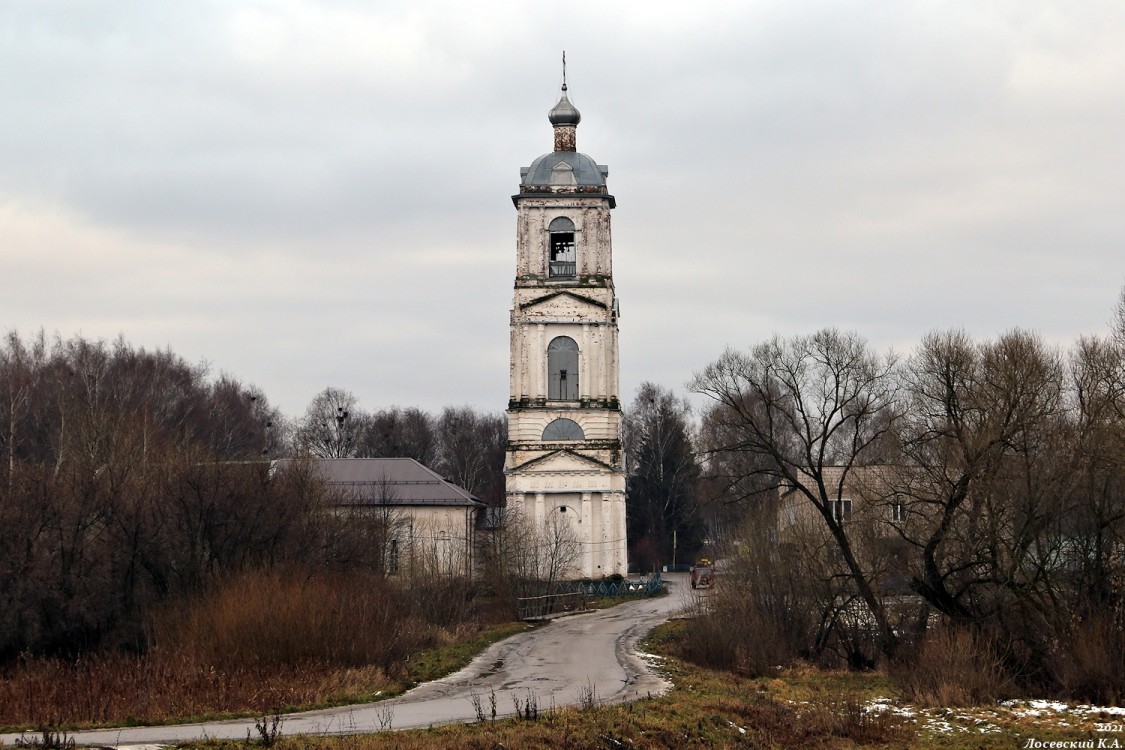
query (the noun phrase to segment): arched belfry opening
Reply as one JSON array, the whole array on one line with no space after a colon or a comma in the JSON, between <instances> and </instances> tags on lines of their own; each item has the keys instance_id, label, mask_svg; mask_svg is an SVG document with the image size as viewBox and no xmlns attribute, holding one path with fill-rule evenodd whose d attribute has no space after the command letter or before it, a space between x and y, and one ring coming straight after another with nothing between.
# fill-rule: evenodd
<instances>
[{"instance_id":1,"label":"arched belfry opening","mask_svg":"<svg viewBox=\"0 0 1125 750\"><path fill-rule=\"evenodd\" d=\"M572 278L576 275L577 265L577 253L574 222L566 217L556 217L551 222L548 228L549 248L549 278Z\"/></svg>"},{"instance_id":2,"label":"arched belfry opening","mask_svg":"<svg viewBox=\"0 0 1125 750\"><path fill-rule=\"evenodd\" d=\"M576 149L576 129L582 117L569 98L565 78L558 102L547 115L553 131L553 150L536 158L520 172L519 192L512 197L517 213L517 268L511 320L511 351L508 448L505 468L507 504L533 523L542 525L564 516L577 539L580 552L568 574L592 578L627 573L624 472L619 391L618 307L612 272L611 212L617 205L607 186L608 168Z\"/></svg>"}]
</instances>

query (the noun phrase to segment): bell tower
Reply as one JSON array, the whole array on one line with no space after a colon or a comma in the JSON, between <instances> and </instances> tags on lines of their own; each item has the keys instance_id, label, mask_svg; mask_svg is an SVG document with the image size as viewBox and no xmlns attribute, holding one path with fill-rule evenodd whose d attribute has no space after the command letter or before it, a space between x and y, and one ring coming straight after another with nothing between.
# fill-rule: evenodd
<instances>
[{"instance_id":1,"label":"bell tower","mask_svg":"<svg viewBox=\"0 0 1125 750\"><path fill-rule=\"evenodd\" d=\"M618 336L619 310L613 284L610 210L616 205L605 184L609 169L576 150L576 130L582 116L568 99L564 60L561 97L548 116L554 132L553 151L539 157L521 171L519 191L512 199L517 211L517 255L514 298L510 319L511 343L509 433L505 470L507 504L556 539L561 531L576 543L577 557L567 574L595 578L626 572L625 476L620 431Z\"/></svg>"}]
</instances>

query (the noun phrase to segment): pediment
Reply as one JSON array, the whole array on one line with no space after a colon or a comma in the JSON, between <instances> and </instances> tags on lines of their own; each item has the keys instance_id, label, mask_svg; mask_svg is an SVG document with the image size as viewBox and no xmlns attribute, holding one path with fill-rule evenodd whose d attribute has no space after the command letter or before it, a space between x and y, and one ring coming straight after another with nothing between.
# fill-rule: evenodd
<instances>
[{"instance_id":1,"label":"pediment","mask_svg":"<svg viewBox=\"0 0 1125 750\"><path fill-rule=\"evenodd\" d=\"M577 185L577 180L573 168L565 162L561 161L553 167L549 181L549 185Z\"/></svg>"},{"instance_id":2,"label":"pediment","mask_svg":"<svg viewBox=\"0 0 1125 750\"><path fill-rule=\"evenodd\" d=\"M602 310L606 309L606 305L599 301L568 290L559 290L534 299L522 305L521 309L526 312L532 312L536 315L547 317L561 317L573 313L575 304L592 307Z\"/></svg>"},{"instance_id":3,"label":"pediment","mask_svg":"<svg viewBox=\"0 0 1125 750\"><path fill-rule=\"evenodd\" d=\"M543 473L560 472L587 471L592 468L613 470L613 466L594 458L569 449L562 449L535 458L513 468L513 471Z\"/></svg>"}]
</instances>

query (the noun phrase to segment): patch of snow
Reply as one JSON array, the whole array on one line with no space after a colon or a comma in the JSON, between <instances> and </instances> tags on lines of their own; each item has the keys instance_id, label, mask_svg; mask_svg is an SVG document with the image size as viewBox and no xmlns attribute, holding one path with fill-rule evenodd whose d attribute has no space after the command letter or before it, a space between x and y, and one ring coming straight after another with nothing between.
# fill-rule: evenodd
<instances>
[{"instance_id":1,"label":"patch of snow","mask_svg":"<svg viewBox=\"0 0 1125 750\"><path fill-rule=\"evenodd\" d=\"M1021 717L1038 717L1050 712L1057 713L1067 711L1070 707L1065 703L1046 700L1007 700L999 704L1009 709L1014 715Z\"/></svg>"},{"instance_id":2,"label":"patch of snow","mask_svg":"<svg viewBox=\"0 0 1125 750\"><path fill-rule=\"evenodd\" d=\"M1125 716L1125 707L1099 707L1086 704L1076 706L1074 710L1076 713L1091 714L1102 714L1120 716Z\"/></svg>"},{"instance_id":3,"label":"patch of snow","mask_svg":"<svg viewBox=\"0 0 1125 750\"><path fill-rule=\"evenodd\" d=\"M891 698L881 696L872 699L863 705L863 710L868 713L880 713L889 712L897 716L908 718L914 718L916 715L916 708L909 706L902 706L895 704Z\"/></svg>"}]
</instances>

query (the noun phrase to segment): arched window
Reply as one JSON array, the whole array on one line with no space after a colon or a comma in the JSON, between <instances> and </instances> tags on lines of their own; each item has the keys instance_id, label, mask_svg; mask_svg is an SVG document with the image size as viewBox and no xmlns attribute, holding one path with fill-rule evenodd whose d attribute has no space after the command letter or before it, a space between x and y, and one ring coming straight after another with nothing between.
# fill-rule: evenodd
<instances>
[{"instance_id":1,"label":"arched window","mask_svg":"<svg viewBox=\"0 0 1125 750\"><path fill-rule=\"evenodd\" d=\"M574 340L564 335L553 339L548 346L548 400L576 401L579 397L578 369L579 361L579 351L578 346Z\"/></svg>"},{"instance_id":2,"label":"arched window","mask_svg":"<svg viewBox=\"0 0 1125 750\"><path fill-rule=\"evenodd\" d=\"M550 239L549 258L549 278L573 278L576 274L576 257L575 226L572 220L566 217L557 217L551 221L548 230Z\"/></svg>"},{"instance_id":3,"label":"arched window","mask_svg":"<svg viewBox=\"0 0 1125 750\"><path fill-rule=\"evenodd\" d=\"M580 425L572 420L564 418L559 418L548 424L544 430L542 436L542 440L546 441L563 440L584 440L584 433Z\"/></svg>"}]
</instances>

